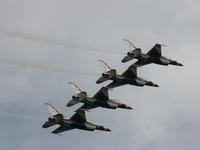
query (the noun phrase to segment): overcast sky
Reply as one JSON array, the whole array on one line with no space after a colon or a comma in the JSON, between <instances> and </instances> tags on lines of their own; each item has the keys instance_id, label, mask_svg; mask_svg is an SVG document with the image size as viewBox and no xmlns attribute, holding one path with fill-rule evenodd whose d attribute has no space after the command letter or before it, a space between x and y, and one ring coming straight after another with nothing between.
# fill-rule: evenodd
<instances>
[{"instance_id":1,"label":"overcast sky","mask_svg":"<svg viewBox=\"0 0 200 150\"><path fill-rule=\"evenodd\" d=\"M121 150L162 150L177 149L186 150L190 149L195 150L200 148L200 104L199 81L200 31L200 9L199 11L200 1L194 0L170 0L166 1L158 0L103 0L99 1L85 0L61 0L57 1L51 0L20 0L16 1L0 0L0 125L0 144L2 150L14 149L19 150L27 150L82 149L100 150L104 149ZM101 75L103 70L98 61L99 59L103 60L120 74L136 60L124 64L120 62L129 49L122 39L128 39L137 47L141 48L144 53L150 50L156 42L168 46L162 48L162 54L180 62L185 66L163 66L152 64L138 68L138 76L146 78L158 84L160 88L148 87L139 87L127 85L116 88L109 92L110 98L119 100L135 109L133 110L125 110L121 109L111 110L103 108L98 108L86 113L87 119L95 121L111 129L112 132L95 131L91 132L76 129L71 131L62 133L62 137L51 133L58 125L43 130L42 126L50 115L44 103L51 103L56 109L67 117L71 117L76 109L82 105L81 103L67 109L66 105L74 93L67 82L73 82L82 90L93 96L102 86L106 86L110 81L97 85L96 81Z\"/></svg>"}]
</instances>

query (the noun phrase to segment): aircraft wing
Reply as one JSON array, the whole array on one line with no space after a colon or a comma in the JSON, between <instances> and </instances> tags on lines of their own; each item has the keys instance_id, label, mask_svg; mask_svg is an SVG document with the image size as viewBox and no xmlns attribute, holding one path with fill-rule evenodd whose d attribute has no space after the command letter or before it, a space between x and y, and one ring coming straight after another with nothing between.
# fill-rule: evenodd
<instances>
[{"instance_id":1,"label":"aircraft wing","mask_svg":"<svg viewBox=\"0 0 200 150\"><path fill-rule=\"evenodd\" d=\"M147 52L147 54L153 57L156 57L157 58L161 56L162 55L161 50L161 45L159 44L155 44L155 45L151 50Z\"/></svg>"},{"instance_id":2,"label":"aircraft wing","mask_svg":"<svg viewBox=\"0 0 200 150\"><path fill-rule=\"evenodd\" d=\"M97 106L96 106L85 103L86 104L84 104L78 109L84 110L88 110L93 109L99 107Z\"/></svg>"},{"instance_id":3,"label":"aircraft wing","mask_svg":"<svg viewBox=\"0 0 200 150\"><path fill-rule=\"evenodd\" d=\"M56 134L67 131L74 129L73 127L61 126L59 126L59 127L52 132L52 133Z\"/></svg>"},{"instance_id":4,"label":"aircraft wing","mask_svg":"<svg viewBox=\"0 0 200 150\"><path fill-rule=\"evenodd\" d=\"M150 62L142 61L144 60L140 60L136 61L133 65L142 66L149 64L150 64Z\"/></svg>"},{"instance_id":5,"label":"aircraft wing","mask_svg":"<svg viewBox=\"0 0 200 150\"><path fill-rule=\"evenodd\" d=\"M103 87L92 97L99 100L106 101L109 99L108 92L108 88L104 87Z\"/></svg>"},{"instance_id":6,"label":"aircraft wing","mask_svg":"<svg viewBox=\"0 0 200 150\"><path fill-rule=\"evenodd\" d=\"M121 74L124 76L128 78L136 78L137 76L137 67L134 65L133 65L129 66L129 68L123 73Z\"/></svg>"},{"instance_id":7,"label":"aircraft wing","mask_svg":"<svg viewBox=\"0 0 200 150\"><path fill-rule=\"evenodd\" d=\"M85 111L81 109L78 109L74 112L77 112L69 119L74 121L76 122L79 122L84 123L86 120Z\"/></svg>"},{"instance_id":8,"label":"aircraft wing","mask_svg":"<svg viewBox=\"0 0 200 150\"><path fill-rule=\"evenodd\" d=\"M113 88L121 86L127 84L125 83L120 82L114 81L112 82L105 87L109 88Z\"/></svg>"}]
</instances>

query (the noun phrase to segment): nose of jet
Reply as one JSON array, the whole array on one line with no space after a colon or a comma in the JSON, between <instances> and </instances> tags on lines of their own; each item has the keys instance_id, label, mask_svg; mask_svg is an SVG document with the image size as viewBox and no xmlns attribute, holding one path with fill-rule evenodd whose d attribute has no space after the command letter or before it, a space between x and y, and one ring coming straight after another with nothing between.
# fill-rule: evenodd
<instances>
[{"instance_id":1,"label":"nose of jet","mask_svg":"<svg viewBox=\"0 0 200 150\"><path fill-rule=\"evenodd\" d=\"M154 84L154 87L159 87L159 85L158 84Z\"/></svg>"},{"instance_id":2,"label":"nose of jet","mask_svg":"<svg viewBox=\"0 0 200 150\"><path fill-rule=\"evenodd\" d=\"M183 64L179 63L178 62L178 66L183 66Z\"/></svg>"},{"instance_id":3,"label":"nose of jet","mask_svg":"<svg viewBox=\"0 0 200 150\"><path fill-rule=\"evenodd\" d=\"M132 107L128 106L127 105L127 109L134 109Z\"/></svg>"},{"instance_id":4,"label":"nose of jet","mask_svg":"<svg viewBox=\"0 0 200 150\"><path fill-rule=\"evenodd\" d=\"M105 131L112 131L108 128L105 128Z\"/></svg>"}]
</instances>

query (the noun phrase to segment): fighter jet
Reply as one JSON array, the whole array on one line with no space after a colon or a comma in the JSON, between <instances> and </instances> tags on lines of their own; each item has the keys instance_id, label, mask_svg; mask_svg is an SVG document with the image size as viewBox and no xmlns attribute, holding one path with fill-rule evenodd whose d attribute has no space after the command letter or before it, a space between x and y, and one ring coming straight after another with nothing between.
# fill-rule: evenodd
<instances>
[{"instance_id":1,"label":"fighter jet","mask_svg":"<svg viewBox=\"0 0 200 150\"><path fill-rule=\"evenodd\" d=\"M141 66L146 65L152 63L158 64L160 65L164 65L166 66L170 64L173 65L179 66L183 66L182 64L174 60L167 58L163 56L162 55L161 50L161 46L165 46L160 44L155 44L155 45L150 51L145 54L142 53L140 48L136 48L129 40L125 39L124 40L129 48L129 53L128 51L127 56L124 57L121 62L125 63L135 58L139 60L135 62L134 65Z\"/></svg>"},{"instance_id":2,"label":"fighter jet","mask_svg":"<svg viewBox=\"0 0 200 150\"><path fill-rule=\"evenodd\" d=\"M131 107L126 105L115 99L109 99L108 92L108 88L104 87L103 87L92 97L88 96L86 92L80 90L74 83L70 82L69 82L75 94L76 95L72 96L72 100L70 100L66 106L69 107L70 107L80 102L84 103L79 109L87 110L99 107L102 107L112 109L120 108L127 109L132 109Z\"/></svg>"},{"instance_id":3,"label":"fighter jet","mask_svg":"<svg viewBox=\"0 0 200 150\"><path fill-rule=\"evenodd\" d=\"M67 131L74 129L78 129L90 131L98 130L107 131L111 131L110 129L106 128L103 126L93 121L87 120L86 121L85 111L81 110L82 109L78 109L74 112L77 112L70 118L66 118L68 117L63 116L63 114L59 113L51 104L47 103L45 103L45 104L49 110L51 115L52 116L48 118L48 122L47 120L42 127L45 128L51 127L52 126L56 124L61 125L51 133L57 134L62 132Z\"/></svg>"},{"instance_id":4,"label":"fighter jet","mask_svg":"<svg viewBox=\"0 0 200 150\"><path fill-rule=\"evenodd\" d=\"M104 70L104 72L100 78L95 82L98 84L99 84L108 80L114 80L110 84L105 87L109 88L113 88L127 84L139 86L144 86L144 85L156 87L160 87L158 85L152 82L140 77L137 77L137 66L133 65L130 66L125 72L120 75L117 74L115 69L111 69L104 61L100 60L99 61L102 66L103 66Z\"/></svg>"}]
</instances>

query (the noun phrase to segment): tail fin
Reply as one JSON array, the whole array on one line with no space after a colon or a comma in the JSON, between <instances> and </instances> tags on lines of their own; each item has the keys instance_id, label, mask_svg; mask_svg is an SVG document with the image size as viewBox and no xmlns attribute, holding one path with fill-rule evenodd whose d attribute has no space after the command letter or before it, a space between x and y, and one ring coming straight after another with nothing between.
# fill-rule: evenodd
<instances>
[{"instance_id":1,"label":"tail fin","mask_svg":"<svg viewBox=\"0 0 200 150\"><path fill-rule=\"evenodd\" d=\"M75 94L78 94L82 92L74 83L70 82L68 82L72 88Z\"/></svg>"},{"instance_id":2,"label":"tail fin","mask_svg":"<svg viewBox=\"0 0 200 150\"><path fill-rule=\"evenodd\" d=\"M102 60L98 60L102 66L104 70L105 73L109 71L110 70L112 69L103 61Z\"/></svg>"},{"instance_id":3,"label":"tail fin","mask_svg":"<svg viewBox=\"0 0 200 150\"><path fill-rule=\"evenodd\" d=\"M47 103L44 104L47 106L47 107L52 117L53 116L59 114L60 114L51 104Z\"/></svg>"},{"instance_id":4,"label":"tail fin","mask_svg":"<svg viewBox=\"0 0 200 150\"><path fill-rule=\"evenodd\" d=\"M135 49L137 48L129 41L130 40L125 39L124 40L128 46L130 51L130 52Z\"/></svg>"}]
</instances>

